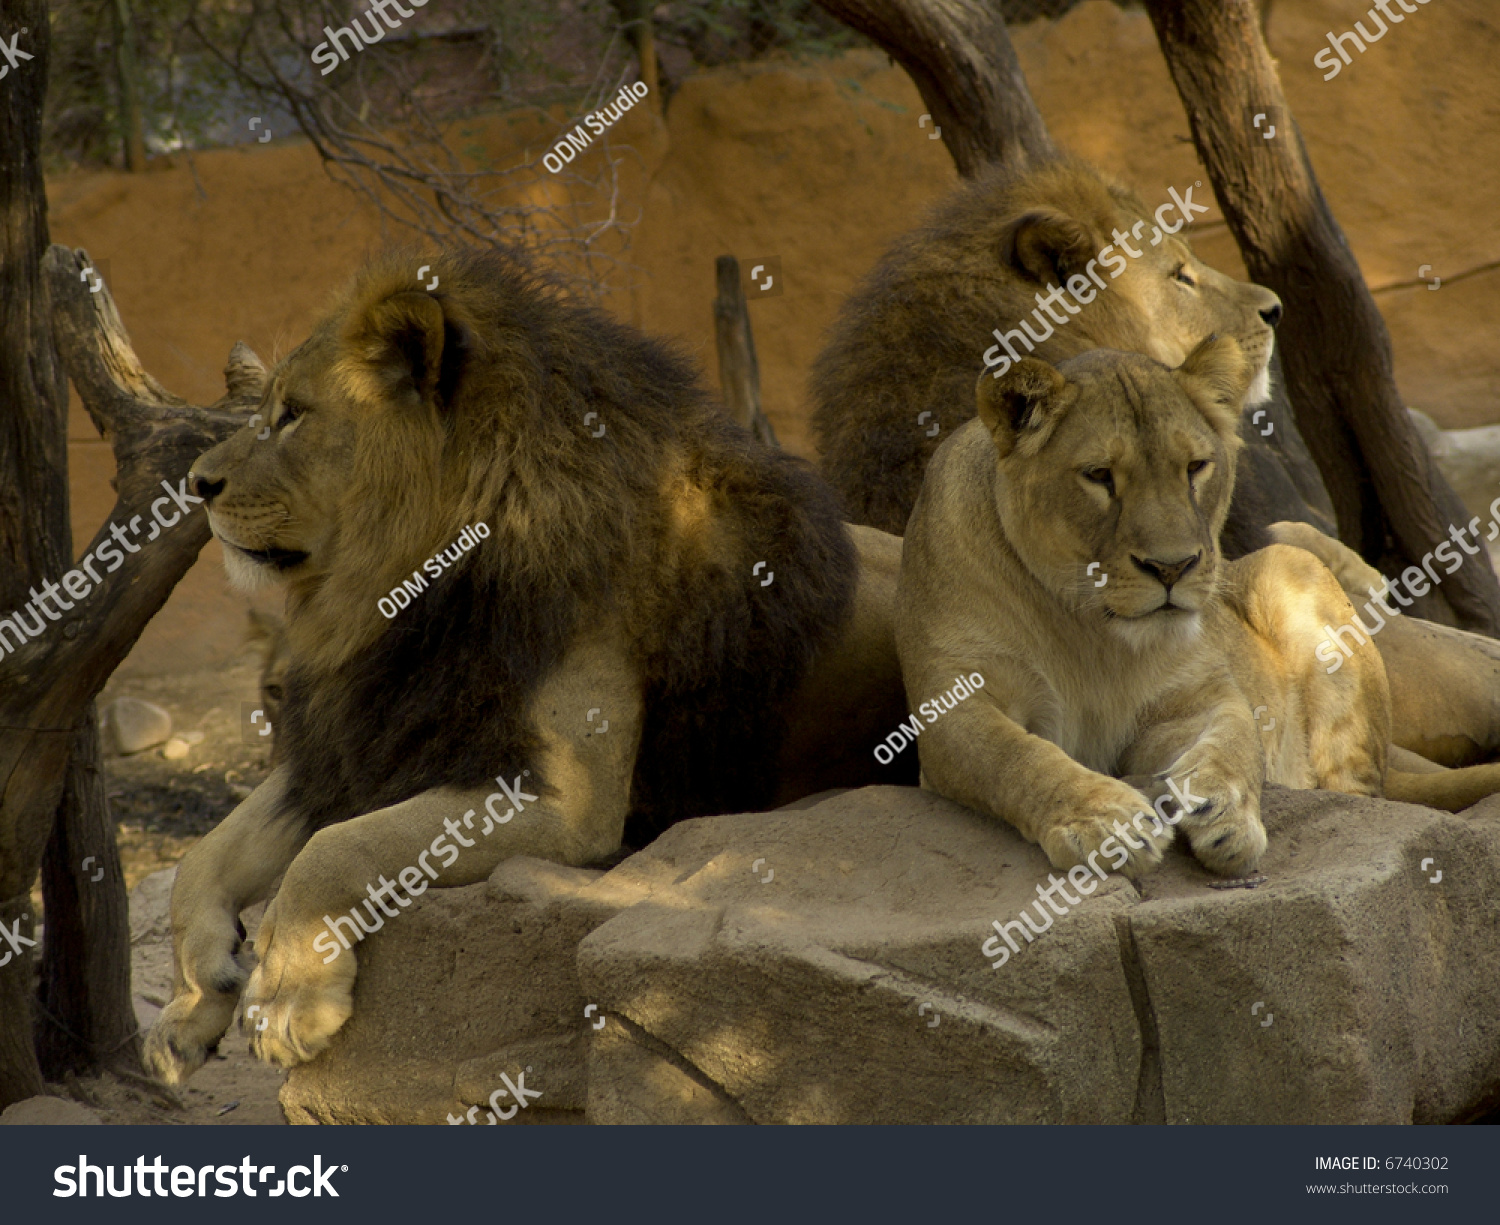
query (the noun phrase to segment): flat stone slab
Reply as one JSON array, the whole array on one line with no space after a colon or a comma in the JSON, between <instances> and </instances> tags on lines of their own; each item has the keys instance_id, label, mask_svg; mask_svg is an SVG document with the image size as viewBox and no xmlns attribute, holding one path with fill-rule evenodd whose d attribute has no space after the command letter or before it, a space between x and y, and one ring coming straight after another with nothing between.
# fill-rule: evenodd
<instances>
[{"instance_id":1,"label":"flat stone slab","mask_svg":"<svg viewBox=\"0 0 1500 1225\"><path fill-rule=\"evenodd\" d=\"M361 948L354 1017L328 1053L291 1075L281 1098L292 1121L437 1123L485 1109L503 1073L545 1094L512 1121L767 1123L1449 1122L1475 1116L1500 1098L1500 799L1457 816L1387 801L1268 788L1264 806L1271 841L1257 889L1227 889L1179 848L1137 888L1120 876L1038 912L1051 869L1040 851L1006 827L925 791L881 786L836 794L795 809L684 822L606 874L512 859L482 885L430 892ZM1025 910L1038 932L996 967L995 921L1013 922Z\"/></svg>"}]
</instances>

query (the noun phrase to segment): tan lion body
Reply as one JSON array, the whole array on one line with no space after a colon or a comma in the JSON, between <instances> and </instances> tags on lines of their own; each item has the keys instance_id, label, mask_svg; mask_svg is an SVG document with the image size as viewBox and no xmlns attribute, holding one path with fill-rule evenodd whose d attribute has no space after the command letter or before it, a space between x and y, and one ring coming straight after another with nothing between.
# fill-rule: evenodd
<instances>
[{"instance_id":1,"label":"tan lion body","mask_svg":"<svg viewBox=\"0 0 1500 1225\"><path fill-rule=\"evenodd\" d=\"M917 740L925 786L1011 823L1064 868L1103 853L1114 868L1149 869L1180 826L1205 866L1231 876L1252 871L1266 845L1258 805L1263 782L1375 795L1395 789L1403 797L1431 803L1500 789L1494 766L1433 776L1387 772L1392 706L1380 653L1368 642L1331 676L1315 654L1327 625L1350 617L1349 600L1331 573L1309 552L1279 544L1226 564L1217 546L1233 485L1239 412L1252 372L1231 340L1202 345L1177 372L1135 355L1096 352L1056 370L1031 360L1001 379L979 378L979 419L962 428L936 455L906 535L895 631L909 700L913 707L974 671L984 678L984 688L921 730Z\"/></svg>"}]
</instances>

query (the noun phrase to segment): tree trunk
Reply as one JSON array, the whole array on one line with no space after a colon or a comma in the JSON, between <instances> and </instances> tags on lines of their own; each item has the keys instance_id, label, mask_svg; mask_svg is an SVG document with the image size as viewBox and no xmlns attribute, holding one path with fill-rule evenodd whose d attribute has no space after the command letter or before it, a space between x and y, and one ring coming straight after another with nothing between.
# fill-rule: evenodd
<instances>
[{"instance_id":1,"label":"tree trunk","mask_svg":"<svg viewBox=\"0 0 1500 1225\"><path fill-rule=\"evenodd\" d=\"M135 32L129 0L112 0L113 25L115 38L115 53L120 104L120 122L126 169L131 172L143 172L146 168L140 77L135 47Z\"/></svg>"},{"instance_id":2,"label":"tree trunk","mask_svg":"<svg viewBox=\"0 0 1500 1225\"><path fill-rule=\"evenodd\" d=\"M1279 331L1282 361L1301 434L1313 452L1331 499L1342 539L1388 574L1419 562L1470 516L1440 473L1411 421L1395 386L1390 338L1352 254L1320 191L1296 125L1291 118L1251 0L1147 0L1146 6L1190 122L1193 139L1252 279L1274 289L1283 299L1287 316ZM1487 634L1500 634L1500 588L1481 543L1478 555L1437 586L1419 614ZM1273 139L1254 126L1254 116L1264 112L1277 129Z\"/></svg>"},{"instance_id":3,"label":"tree trunk","mask_svg":"<svg viewBox=\"0 0 1500 1225\"><path fill-rule=\"evenodd\" d=\"M99 740L94 705L89 702L76 731L60 808L46 847L42 866L45 907L45 934L36 1026L36 1050L46 1079L60 1081L68 1072L86 1074L110 1066L139 1070L139 1049L130 980L130 929L126 889L100 766Z\"/></svg>"},{"instance_id":4,"label":"tree trunk","mask_svg":"<svg viewBox=\"0 0 1500 1225\"><path fill-rule=\"evenodd\" d=\"M93 699L209 538L205 515L173 510L162 482L179 491L196 456L239 429L258 398L263 368L246 347L236 345L225 374L231 394L210 409L196 408L167 393L140 367L106 286L93 293L83 279L88 257L54 245L43 259L16 260L14 227L0 267L0 352L0 549L0 613L35 604L26 587L57 582L68 570L66 538L44 549L29 536L45 524L66 523L66 483L61 469L63 392L53 339L85 407L115 451L118 501L87 552L109 539L133 538L113 572L100 561L99 582L29 639L0 658L0 922L30 918L28 893L49 839L55 837L48 887L59 900L58 939L81 938L81 949L49 948L44 1003L69 1032L47 1037L49 1057L116 1058L128 1048L129 1000L119 990L128 966L123 882L98 814L83 801L98 791ZM29 961L0 968L0 1107L40 1091L41 1080L32 1040ZM30 110L31 136L0 128L2 164L24 164L36 154L40 96ZM92 853L106 870L102 881L83 880L82 859ZM12 196L8 217L26 216L11 173L0 180ZM153 502L182 518L156 529ZM1 123L12 119L8 94L0 90ZM65 789L75 796L53 834ZM65 970L57 959L75 955L80 965ZM153 527L152 535L132 532L138 523ZM39 479L51 463L54 481Z\"/></svg>"},{"instance_id":5,"label":"tree trunk","mask_svg":"<svg viewBox=\"0 0 1500 1225\"><path fill-rule=\"evenodd\" d=\"M66 467L66 381L50 336L49 291L40 266L48 241L40 142L50 31L45 0L0 0L0 30L8 36L25 29L15 45L33 57L14 66L0 90L0 309L0 617L29 601L28 586L65 568L70 551ZM76 722L15 721L0 716L14 747L0 755L0 803L8 814L13 803L26 812L25 820L0 820L0 926L0 1040L0 1105L41 1092L42 1078L32 1047L32 949L36 925L28 897L53 820ZM0 624L0 651L7 650L15 632ZM0 694L8 698L8 681L0 678Z\"/></svg>"},{"instance_id":6,"label":"tree trunk","mask_svg":"<svg viewBox=\"0 0 1500 1225\"><path fill-rule=\"evenodd\" d=\"M820 6L848 26L866 35L903 66L915 83L962 177L973 177L988 163L1022 164L1055 156L1056 152L1040 114L1031 97L997 5L970 0L819 0Z\"/></svg>"},{"instance_id":7,"label":"tree trunk","mask_svg":"<svg viewBox=\"0 0 1500 1225\"><path fill-rule=\"evenodd\" d=\"M739 262L732 256L720 256L716 261L717 294L714 305L715 326L721 388L728 414L769 446L779 445L771 424L762 411L758 367L748 310L740 277Z\"/></svg>"}]
</instances>

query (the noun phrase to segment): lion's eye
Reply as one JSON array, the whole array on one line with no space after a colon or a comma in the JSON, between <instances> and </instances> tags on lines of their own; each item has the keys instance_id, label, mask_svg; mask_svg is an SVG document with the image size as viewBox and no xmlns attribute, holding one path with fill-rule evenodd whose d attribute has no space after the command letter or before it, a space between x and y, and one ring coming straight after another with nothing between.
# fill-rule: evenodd
<instances>
[{"instance_id":1,"label":"lion's eye","mask_svg":"<svg viewBox=\"0 0 1500 1225\"><path fill-rule=\"evenodd\" d=\"M1191 462L1187 466L1187 472L1190 478L1195 477L1209 466L1209 461L1205 460L1199 460Z\"/></svg>"},{"instance_id":2,"label":"lion's eye","mask_svg":"<svg viewBox=\"0 0 1500 1225\"><path fill-rule=\"evenodd\" d=\"M281 411L277 418L276 423L278 427L287 425L298 418L306 411L304 406L299 402L285 398L281 404Z\"/></svg>"},{"instance_id":3,"label":"lion's eye","mask_svg":"<svg viewBox=\"0 0 1500 1225\"><path fill-rule=\"evenodd\" d=\"M1179 282L1189 286L1196 286L1197 282L1186 269L1186 265L1179 265L1174 272L1174 278Z\"/></svg>"},{"instance_id":4,"label":"lion's eye","mask_svg":"<svg viewBox=\"0 0 1500 1225\"><path fill-rule=\"evenodd\" d=\"M1101 466L1082 471L1084 479L1107 488L1112 495L1115 489L1112 471L1109 467Z\"/></svg>"}]
</instances>

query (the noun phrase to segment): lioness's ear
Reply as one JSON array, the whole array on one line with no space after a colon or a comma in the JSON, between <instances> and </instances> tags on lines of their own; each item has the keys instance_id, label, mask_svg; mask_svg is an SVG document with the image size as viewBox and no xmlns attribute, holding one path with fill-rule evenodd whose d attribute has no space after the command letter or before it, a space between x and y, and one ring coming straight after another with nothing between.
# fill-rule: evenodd
<instances>
[{"instance_id":1,"label":"lioness's ear","mask_svg":"<svg viewBox=\"0 0 1500 1225\"><path fill-rule=\"evenodd\" d=\"M363 390L373 398L388 398L405 393L425 402L436 399L439 391L452 385L454 380L445 376L445 369L457 366L462 346L462 330L446 316L444 306L428 292L404 291L377 300L349 321L343 337L360 370L376 384Z\"/></svg>"},{"instance_id":2,"label":"lioness's ear","mask_svg":"<svg viewBox=\"0 0 1500 1225\"><path fill-rule=\"evenodd\" d=\"M1054 210L1031 210L1019 216L1002 231L999 254L1000 261L1037 283L1053 282L1062 287L1070 276L1085 274L1087 263L1098 254L1099 245L1089 228L1075 218Z\"/></svg>"},{"instance_id":3,"label":"lioness's ear","mask_svg":"<svg viewBox=\"0 0 1500 1225\"><path fill-rule=\"evenodd\" d=\"M1232 337L1211 335L1191 352L1174 374L1186 390L1198 392L1194 399L1214 411L1215 424L1232 435L1237 435L1239 416L1255 374L1239 345Z\"/></svg>"},{"instance_id":4,"label":"lioness's ear","mask_svg":"<svg viewBox=\"0 0 1500 1225\"><path fill-rule=\"evenodd\" d=\"M976 389L976 405L979 418L990 432L1001 457L1008 455L1023 432L1037 428L1059 405L1061 394L1067 385L1064 377L1046 362L1030 357L1021 359L1004 375L981 374Z\"/></svg>"}]
</instances>

